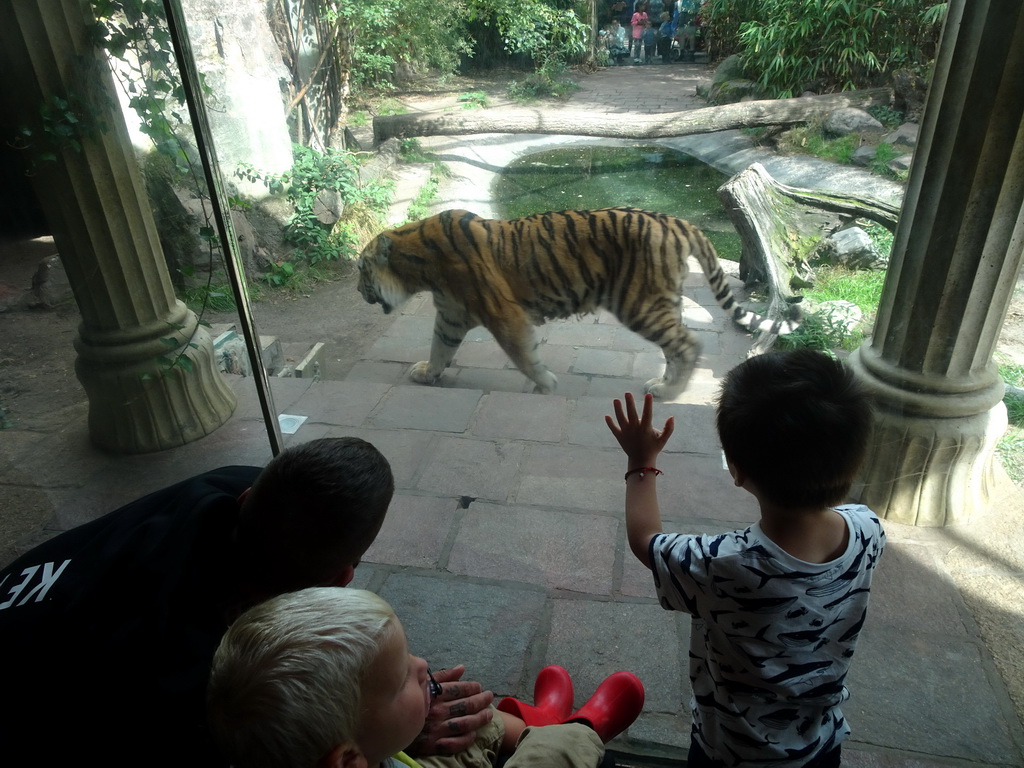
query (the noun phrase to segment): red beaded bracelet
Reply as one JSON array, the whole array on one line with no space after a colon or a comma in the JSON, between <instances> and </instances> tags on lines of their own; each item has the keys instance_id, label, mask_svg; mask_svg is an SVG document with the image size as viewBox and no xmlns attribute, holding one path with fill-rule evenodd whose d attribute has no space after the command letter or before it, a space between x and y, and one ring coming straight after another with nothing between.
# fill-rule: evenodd
<instances>
[{"instance_id":1,"label":"red beaded bracelet","mask_svg":"<svg viewBox=\"0 0 1024 768\"><path fill-rule=\"evenodd\" d=\"M639 477L642 479L647 472L654 472L656 476L664 474L663 471L652 466L648 466L644 467L640 467L632 469L626 472L624 476L624 480L628 481L628 478L635 473L639 473Z\"/></svg>"}]
</instances>

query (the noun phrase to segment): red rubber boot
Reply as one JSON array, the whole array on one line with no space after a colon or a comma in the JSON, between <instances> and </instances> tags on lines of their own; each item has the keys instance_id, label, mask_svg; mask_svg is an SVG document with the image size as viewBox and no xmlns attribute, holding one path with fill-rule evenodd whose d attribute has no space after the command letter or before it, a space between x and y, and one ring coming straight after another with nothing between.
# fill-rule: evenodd
<instances>
[{"instance_id":1,"label":"red rubber boot","mask_svg":"<svg viewBox=\"0 0 1024 768\"><path fill-rule=\"evenodd\" d=\"M534 693L534 705L527 704L511 697L505 697L496 705L498 710L517 716L529 726L539 726L555 724L564 722L573 708L574 695L572 682L568 672L558 665L551 665L541 670L535 682Z\"/></svg>"},{"instance_id":2,"label":"red rubber boot","mask_svg":"<svg viewBox=\"0 0 1024 768\"><path fill-rule=\"evenodd\" d=\"M631 672L620 671L611 675L602 682L590 700L563 722L581 721L590 726L599 736L605 744L623 731L636 720L642 710L645 696L644 688L638 677Z\"/></svg>"}]
</instances>

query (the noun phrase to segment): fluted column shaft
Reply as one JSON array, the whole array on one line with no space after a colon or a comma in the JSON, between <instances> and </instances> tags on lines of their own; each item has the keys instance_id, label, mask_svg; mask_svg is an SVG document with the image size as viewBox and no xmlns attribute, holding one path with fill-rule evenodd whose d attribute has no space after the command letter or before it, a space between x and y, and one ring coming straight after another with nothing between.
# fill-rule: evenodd
<instances>
[{"instance_id":1,"label":"fluted column shaft","mask_svg":"<svg viewBox=\"0 0 1024 768\"><path fill-rule=\"evenodd\" d=\"M76 342L76 371L89 399L89 426L92 439L98 446L119 452L140 453L181 445L211 432L230 417L236 400L214 365L212 342L194 314L176 299L106 61L87 37L88 3L78 0L48 0L42 3L0 0L0 60L3 64L5 129L28 126L26 155L33 166L33 180L83 319ZM72 142L51 140L64 126L70 128ZM52 117L40 120L41 110L48 110Z\"/></svg>"},{"instance_id":2,"label":"fluted column shaft","mask_svg":"<svg viewBox=\"0 0 1024 768\"><path fill-rule=\"evenodd\" d=\"M945 26L873 336L850 360L878 397L874 449L855 496L888 518L917 525L948 525L967 521L975 510L988 504L995 445L1006 426L1003 386L992 358L1024 253L1024 9L1018 0L953 0Z\"/></svg>"}]
</instances>

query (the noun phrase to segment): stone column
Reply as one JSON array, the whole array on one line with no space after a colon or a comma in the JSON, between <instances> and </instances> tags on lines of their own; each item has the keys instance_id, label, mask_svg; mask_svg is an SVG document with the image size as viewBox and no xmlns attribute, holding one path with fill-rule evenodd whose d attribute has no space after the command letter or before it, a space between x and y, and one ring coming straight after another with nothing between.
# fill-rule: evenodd
<instances>
[{"instance_id":1,"label":"stone column","mask_svg":"<svg viewBox=\"0 0 1024 768\"><path fill-rule=\"evenodd\" d=\"M874 446L854 495L884 517L903 523L936 526L966 523L974 512L987 506L993 478L994 446L1006 428L1003 388L992 357L1021 265L1024 243L1024 129L1024 6L1017 0L954 0L950 5L890 263L873 337L850 358L854 367L878 396Z\"/></svg>"},{"instance_id":2,"label":"stone column","mask_svg":"<svg viewBox=\"0 0 1024 768\"><path fill-rule=\"evenodd\" d=\"M211 340L193 313L175 298L153 220L105 59L87 38L89 4L80 0L48 0L44 2L0 0L0 63L4 71L3 105L5 133L25 125L31 133L21 134L27 158L33 165L33 180L82 316L78 337L76 371L89 399L89 431L95 445L115 452L142 453L181 445L210 433L230 417L236 400L215 365Z\"/></svg>"}]
</instances>

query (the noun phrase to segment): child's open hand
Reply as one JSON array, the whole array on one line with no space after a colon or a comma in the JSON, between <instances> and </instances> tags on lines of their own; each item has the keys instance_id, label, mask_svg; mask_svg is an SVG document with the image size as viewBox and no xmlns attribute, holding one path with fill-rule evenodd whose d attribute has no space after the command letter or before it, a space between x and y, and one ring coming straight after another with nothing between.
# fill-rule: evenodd
<instances>
[{"instance_id":1,"label":"child's open hand","mask_svg":"<svg viewBox=\"0 0 1024 768\"><path fill-rule=\"evenodd\" d=\"M638 416L634 399L631 393L624 394L625 410L620 400L614 399L615 418L606 415L605 420L616 439L633 464L640 466L653 465L654 460L663 449L674 430L674 417L669 417L660 431L653 427L653 395L645 394L643 412Z\"/></svg>"}]
</instances>

